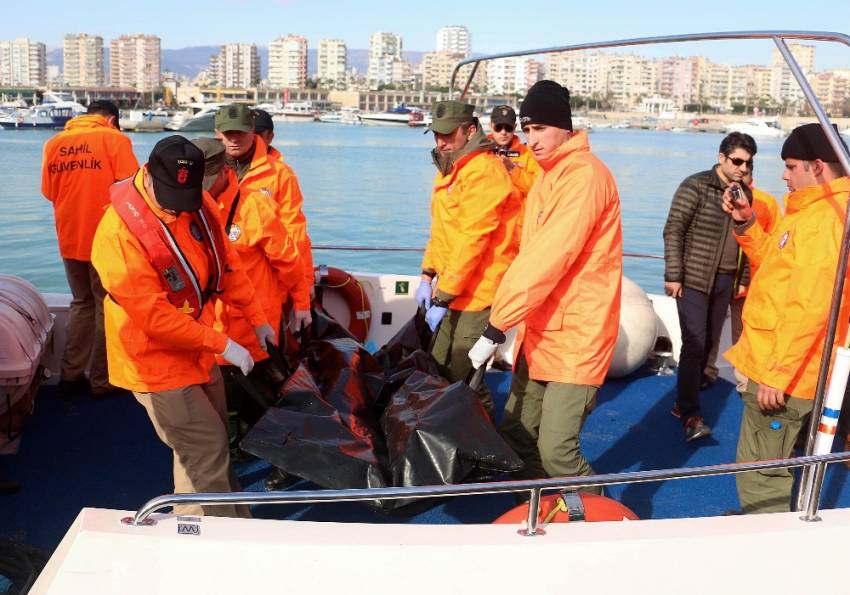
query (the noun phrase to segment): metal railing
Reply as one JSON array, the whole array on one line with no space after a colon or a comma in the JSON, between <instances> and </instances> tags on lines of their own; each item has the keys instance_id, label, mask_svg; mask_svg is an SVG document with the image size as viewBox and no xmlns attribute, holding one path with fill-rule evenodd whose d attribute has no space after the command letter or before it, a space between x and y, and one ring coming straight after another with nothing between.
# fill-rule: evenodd
<instances>
[{"instance_id":1,"label":"metal railing","mask_svg":"<svg viewBox=\"0 0 850 595\"><path fill-rule=\"evenodd\" d=\"M316 244L311 246L313 250L334 251L374 252L411 252L424 253L424 247L404 246L375 246L353 245L338 245ZM661 255L635 252L624 252L622 257L644 259L663 260L665 256Z\"/></svg>"},{"instance_id":2,"label":"metal railing","mask_svg":"<svg viewBox=\"0 0 850 595\"><path fill-rule=\"evenodd\" d=\"M502 493L529 492L530 496L527 524L523 534L534 535L538 533L538 511L542 492L548 490L574 490L582 488L726 475L757 471L850 461L850 451L820 455L814 455L785 459L684 468L593 475L580 477L428 486L336 490L319 490L284 492L256 492L175 494L159 496L148 501L131 517L124 519L125 524L138 525L156 524L149 515L168 506L179 505L207 505L296 504L450 497ZM816 507L813 514L800 517L804 521L819 521Z\"/></svg>"}]
</instances>

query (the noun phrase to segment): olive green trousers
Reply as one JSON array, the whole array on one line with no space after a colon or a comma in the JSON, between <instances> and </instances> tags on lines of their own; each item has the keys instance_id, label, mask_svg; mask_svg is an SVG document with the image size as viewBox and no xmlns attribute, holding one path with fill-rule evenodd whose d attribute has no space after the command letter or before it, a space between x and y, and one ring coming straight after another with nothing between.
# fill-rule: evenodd
<instances>
[{"instance_id":1,"label":"olive green trousers","mask_svg":"<svg viewBox=\"0 0 850 595\"><path fill-rule=\"evenodd\" d=\"M510 392L504 412L500 429L502 436L524 462L525 466L519 476L531 479L550 477L567 477L589 475L595 473L580 451L579 435L586 419L595 406L598 386L537 381L530 378L525 353L520 353L515 369ZM588 488L582 491L601 493L601 488Z\"/></svg>"},{"instance_id":2,"label":"olive green trousers","mask_svg":"<svg viewBox=\"0 0 850 595\"><path fill-rule=\"evenodd\" d=\"M746 390L741 394L744 405L736 456L736 462L747 462L787 458L791 456L797 437L813 408L813 401L786 395L785 408L768 412L759 409L756 399L758 384L749 379ZM748 472L736 475L737 490L741 507L745 513L787 512L791 510L793 470L788 468Z\"/></svg>"},{"instance_id":3,"label":"olive green trousers","mask_svg":"<svg viewBox=\"0 0 850 595\"><path fill-rule=\"evenodd\" d=\"M465 380L472 367L468 354L470 350L480 337L489 320L490 308L479 312L449 310L438 327L437 334L431 353L437 364L440 373L452 383ZM492 419L495 411L495 406L486 383L482 382L477 391L478 396L488 413Z\"/></svg>"}]
</instances>

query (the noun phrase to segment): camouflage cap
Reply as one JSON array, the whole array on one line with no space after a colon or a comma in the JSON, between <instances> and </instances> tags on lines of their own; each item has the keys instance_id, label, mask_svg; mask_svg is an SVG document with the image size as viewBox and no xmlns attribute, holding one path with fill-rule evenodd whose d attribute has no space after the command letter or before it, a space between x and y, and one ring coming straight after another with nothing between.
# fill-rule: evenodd
<instances>
[{"instance_id":1,"label":"camouflage cap","mask_svg":"<svg viewBox=\"0 0 850 595\"><path fill-rule=\"evenodd\" d=\"M432 122L427 129L440 134L449 134L462 124L472 122L474 118L474 106L457 101L451 100L434 103L432 110Z\"/></svg>"},{"instance_id":2,"label":"camouflage cap","mask_svg":"<svg viewBox=\"0 0 850 595\"><path fill-rule=\"evenodd\" d=\"M204 153L204 173L203 186L206 191L212 186L225 162L224 146L222 142L217 139L209 137L194 138L191 142Z\"/></svg>"},{"instance_id":3,"label":"camouflage cap","mask_svg":"<svg viewBox=\"0 0 850 595\"><path fill-rule=\"evenodd\" d=\"M250 107L244 104L231 104L220 108L216 113L215 118L215 129L221 132L233 131L254 132L254 114Z\"/></svg>"}]
</instances>

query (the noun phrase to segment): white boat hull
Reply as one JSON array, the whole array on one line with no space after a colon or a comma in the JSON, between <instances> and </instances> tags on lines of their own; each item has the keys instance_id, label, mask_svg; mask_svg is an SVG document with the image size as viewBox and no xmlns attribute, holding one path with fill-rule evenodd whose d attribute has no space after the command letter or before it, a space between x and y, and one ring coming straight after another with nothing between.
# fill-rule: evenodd
<instances>
[{"instance_id":1,"label":"white boat hull","mask_svg":"<svg viewBox=\"0 0 850 595\"><path fill-rule=\"evenodd\" d=\"M182 522L172 515L160 515L155 526L134 527L120 523L130 512L84 508L30 592L36 594L68 595L109 593L136 594L328 593L369 594L567 593L572 592L650 594L770 593L775 595L808 593L816 582L818 595L846 593L846 537L850 531L850 509L823 510L821 523L799 521L799 513L641 521L553 524L545 527L546 534L530 537L518 535L518 525L419 525L334 523L205 517L199 522ZM792 551L794 572L781 571L777 566L777 546ZM815 547L793 547L802 543L819 544ZM704 566L695 569L694 559Z\"/></svg>"}]
</instances>

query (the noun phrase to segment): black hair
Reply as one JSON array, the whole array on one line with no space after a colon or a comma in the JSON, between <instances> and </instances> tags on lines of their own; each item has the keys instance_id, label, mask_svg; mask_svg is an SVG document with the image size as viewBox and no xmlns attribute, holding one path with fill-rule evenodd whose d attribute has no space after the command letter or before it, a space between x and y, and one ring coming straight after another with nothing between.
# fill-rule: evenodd
<instances>
[{"instance_id":1,"label":"black hair","mask_svg":"<svg viewBox=\"0 0 850 595\"><path fill-rule=\"evenodd\" d=\"M117 121L119 115L119 111L117 106L112 102L104 100L97 100L90 103L87 109L87 114L94 114L101 115L105 117L111 116L115 116Z\"/></svg>"},{"instance_id":2,"label":"black hair","mask_svg":"<svg viewBox=\"0 0 850 595\"><path fill-rule=\"evenodd\" d=\"M755 141L750 135L739 132L732 132L723 139L720 145L719 152L728 157L731 153L740 148L750 153L751 157L755 156L757 152L757 146Z\"/></svg>"}]
</instances>

